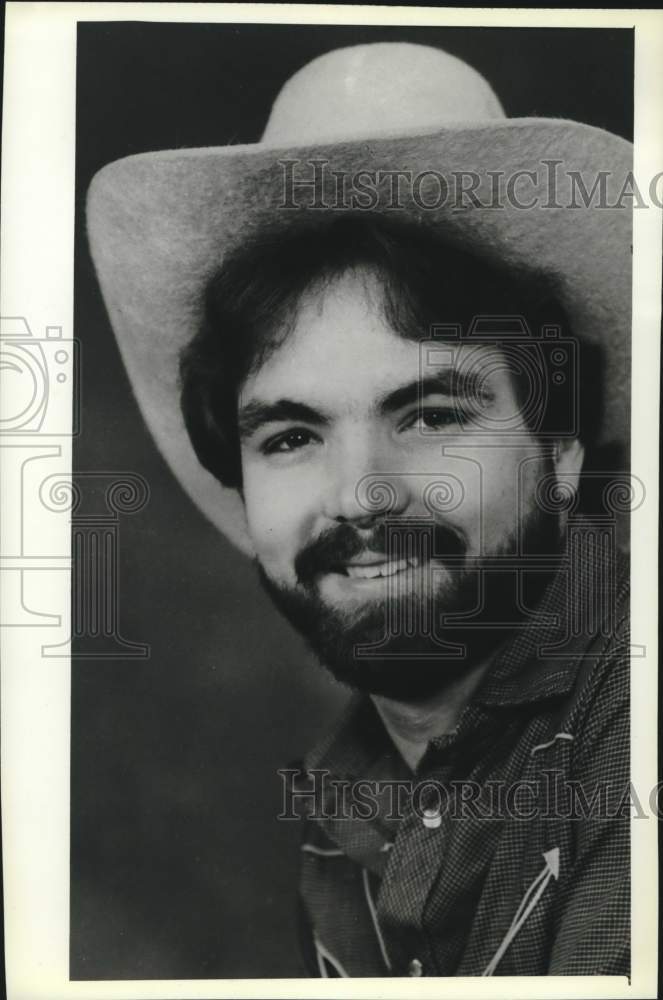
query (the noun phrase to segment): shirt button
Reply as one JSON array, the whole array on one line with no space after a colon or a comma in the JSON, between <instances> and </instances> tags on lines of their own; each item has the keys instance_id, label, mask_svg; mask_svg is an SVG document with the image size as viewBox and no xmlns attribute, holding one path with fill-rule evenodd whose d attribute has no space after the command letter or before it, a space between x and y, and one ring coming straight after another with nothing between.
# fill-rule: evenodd
<instances>
[{"instance_id":1,"label":"shirt button","mask_svg":"<svg viewBox=\"0 0 663 1000\"><path fill-rule=\"evenodd\" d=\"M423 967L421 961L417 958L413 958L410 962L408 968L408 972L409 976L414 977L421 977L423 974Z\"/></svg>"},{"instance_id":2,"label":"shirt button","mask_svg":"<svg viewBox=\"0 0 663 1000\"><path fill-rule=\"evenodd\" d=\"M432 829L440 828L442 821L442 817L438 808L427 808L423 810L422 821L425 828Z\"/></svg>"}]
</instances>

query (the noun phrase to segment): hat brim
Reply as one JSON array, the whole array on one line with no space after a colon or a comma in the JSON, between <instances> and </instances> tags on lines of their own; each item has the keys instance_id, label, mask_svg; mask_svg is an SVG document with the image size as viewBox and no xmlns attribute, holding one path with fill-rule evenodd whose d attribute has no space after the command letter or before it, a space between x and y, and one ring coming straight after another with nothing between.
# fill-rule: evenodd
<instances>
[{"instance_id":1,"label":"hat brim","mask_svg":"<svg viewBox=\"0 0 663 1000\"><path fill-rule=\"evenodd\" d=\"M158 447L193 502L240 550L252 552L238 494L224 488L197 463L179 408L178 354L195 332L200 318L203 289L228 252L263 225L286 224L303 211L320 216L320 208L284 208L284 160L300 160L303 170L313 157L326 161L329 185L324 202L334 204L334 171L353 177L360 171L410 171L414 177L429 169L449 178L471 171L482 180L474 192L482 206L494 199L495 172L502 172L504 184L519 171L522 184L495 207L480 207L450 197L438 208L425 208L405 184L401 191L402 211L432 226L443 226L450 237L470 246L489 247L511 263L531 265L557 276L576 334L604 346L606 407L599 442L628 449L630 386L631 270L631 210L629 202L616 205L632 166L632 144L607 132L579 123L546 119L508 120L468 126L452 124L427 135L387 136L367 140L283 149L254 145L165 151L132 156L107 165L95 176L89 190L87 212L89 241L104 300L138 404ZM598 205L599 188L587 206L580 195L579 178L590 193L601 171L606 172L603 207ZM386 198L374 211L391 211ZM591 372L581 372L581 381L592 378Z\"/></svg>"}]
</instances>

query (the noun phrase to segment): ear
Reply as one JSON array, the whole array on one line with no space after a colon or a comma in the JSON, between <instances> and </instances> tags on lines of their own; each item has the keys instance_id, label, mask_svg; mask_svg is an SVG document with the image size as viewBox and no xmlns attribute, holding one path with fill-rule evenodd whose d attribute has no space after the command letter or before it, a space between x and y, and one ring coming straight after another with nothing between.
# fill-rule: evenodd
<instances>
[{"instance_id":1,"label":"ear","mask_svg":"<svg viewBox=\"0 0 663 1000\"><path fill-rule=\"evenodd\" d=\"M553 453L553 462L557 480L567 484L577 493L580 474L584 459L584 447L577 438L556 441Z\"/></svg>"}]
</instances>

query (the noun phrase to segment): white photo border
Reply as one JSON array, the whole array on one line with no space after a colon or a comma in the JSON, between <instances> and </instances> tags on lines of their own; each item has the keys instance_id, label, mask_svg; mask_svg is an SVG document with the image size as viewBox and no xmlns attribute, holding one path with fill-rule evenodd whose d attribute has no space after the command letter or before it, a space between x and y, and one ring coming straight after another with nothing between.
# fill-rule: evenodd
<instances>
[{"instance_id":1,"label":"white photo border","mask_svg":"<svg viewBox=\"0 0 663 1000\"><path fill-rule=\"evenodd\" d=\"M71 436L62 430L71 418L73 358L68 352L61 393L54 402L58 420L49 431L18 439L1 435L3 522L0 598L9 618L2 632L2 802L7 994L10 1000L94 1000L100 998L345 997L380 998L447 997L655 997L657 988L658 848L656 818L632 820L632 978L610 977L525 977L422 979L69 981L70 662L67 656L45 659L41 646L64 641L70 634L70 520L65 516L49 516L26 488L27 459L40 457L61 478L71 477ZM73 335L73 306L76 38L78 21L130 21L428 25L635 28L635 177L650 179L663 168L661 100L663 93L663 17L660 11L595 11L389 7L293 4L7 3L2 178L2 317L26 318L34 335L69 343ZM658 452L659 361L661 318L661 209L634 212L632 470L646 486L647 499L632 515L632 642L646 649L631 670L633 784L643 804L657 783L657 648ZM50 609L38 626L10 619L14 602L22 608Z\"/></svg>"}]
</instances>

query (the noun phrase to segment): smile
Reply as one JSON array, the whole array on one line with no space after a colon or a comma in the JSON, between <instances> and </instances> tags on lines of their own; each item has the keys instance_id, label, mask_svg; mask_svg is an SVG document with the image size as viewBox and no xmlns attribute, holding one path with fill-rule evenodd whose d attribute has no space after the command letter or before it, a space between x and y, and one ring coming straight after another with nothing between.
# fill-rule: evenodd
<instances>
[{"instance_id":1,"label":"smile","mask_svg":"<svg viewBox=\"0 0 663 1000\"><path fill-rule=\"evenodd\" d=\"M338 569L340 573L354 579L371 579L394 576L418 565L420 561L415 557L398 560L388 560L367 564L348 564Z\"/></svg>"}]
</instances>

